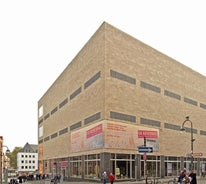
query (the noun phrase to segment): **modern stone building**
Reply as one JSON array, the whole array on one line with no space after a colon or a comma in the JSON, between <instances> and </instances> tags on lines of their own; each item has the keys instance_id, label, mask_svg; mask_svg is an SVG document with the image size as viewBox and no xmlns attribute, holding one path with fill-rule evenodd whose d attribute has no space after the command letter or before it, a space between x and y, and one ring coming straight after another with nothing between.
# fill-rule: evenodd
<instances>
[{"instance_id":1,"label":"modern stone building","mask_svg":"<svg viewBox=\"0 0 206 184\"><path fill-rule=\"evenodd\" d=\"M38 102L38 141L39 163L39 172L47 174L62 174L65 178L98 179L103 171L115 173L117 179L140 179L146 176L164 177L177 175L179 169L185 168L189 169L191 165L191 142L193 145L194 159L193 163L198 175L206 169L206 149L205 145L206 133L206 77L127 34L105 22L104 22L67 67L46 92ZM180 129L187 115L191 118L185 122L186 131L181 133ZM145 146L148 153L144 153L136 148L140 146ZM191 135L194 136L195 141L190 139Z\"/></svg>"}]
</instances>

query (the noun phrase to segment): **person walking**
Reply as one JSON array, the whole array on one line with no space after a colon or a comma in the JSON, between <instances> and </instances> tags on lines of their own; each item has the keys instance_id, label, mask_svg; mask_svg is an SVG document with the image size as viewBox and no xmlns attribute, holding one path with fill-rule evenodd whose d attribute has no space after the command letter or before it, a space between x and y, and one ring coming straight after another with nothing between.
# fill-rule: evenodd
<instances>
[{"instance_id":1,"label":"person walking","mask_svg":"<svg viewBox=\"0 0 206 184\"><path fill-rule=\"evenodd\" d=\"M111 184L113 184L115 177L112 172L111 172L109 176L109 180Z\"/></svg>"},{"instance_id":2,"label":"person walking","mask_svg":"<svg viewBox=\"0 0 206 184\"><path fill-rule=\"evenodd\" d=\"M107 174L105 170L102 175L102 180L103 184L106 184Z\"/></svg>"},{"instance_id":3,"label":"person walking","mask_svg":"<svg viewBox=\"0 0 206 184\"><path fill-rule=\"evenodd\" d=\"M190 184L197 184L196 174L194 170L195 169L191 169L189 176L191 179L191 180Z\"/></svg>"},{"instance_id":4,"label":"person walking","mask_svg":"<svg viewBox=\"0 0 206 184\"><path fill-rule=\"evenodd\" d=\"M182 181L184 177L183 175L183 171L181 170L179 170L178 183L178 184L182 184Z\"/></svg>"},{"instance_id":5,"label":"person walking","mask_svg":"<svg viewBox=\"0 0 206 184\"><path fill-rule=\"evenodd\" d=\"M183 175L182 184L190 184L191 180L191 176L190 178L187 174L187 172L186 168L185 168L182 173Z\"/></svg>"}]
</instances>

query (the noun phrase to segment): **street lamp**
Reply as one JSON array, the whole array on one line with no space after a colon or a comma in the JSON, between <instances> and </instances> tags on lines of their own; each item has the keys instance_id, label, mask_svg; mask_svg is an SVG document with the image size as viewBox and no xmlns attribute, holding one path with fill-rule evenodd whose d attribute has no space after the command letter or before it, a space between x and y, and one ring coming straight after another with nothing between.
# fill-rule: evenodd
<instances>
[{"instance_id":1,"label":"street lamp","mask_svg":"<svg viewBox=\"0 0 206 184\"><path fill-rule=\"evenodd\" d=\"M8 147L4 145L1 145L0 150L0 184L2 184L2 179L3 171L2 173L3 169L3 158L4 154L3 151L3 147L6 147L6 154L9 153L10 153L10 151ZM8 180L7 182L8 178L8 169L6 165L5 170L5 184L7 184Z\"/></svg>"},{"instance_id":2,"label":"street lamp","mask_svg":"<svg viewBox=\"0 0 206 184\"><path fill-rule=\"evenodd\" d=\"M182 126L180 130L183 131L185 131L186 130L185 125L186 122L189 122L190 124L191 139L191 169L193 169L193 159L194 161L193 156L193 143L195 140L193 137L193 124L191 120L190 121L189 116L187 116L185 120L182 124Z\"/></svg>"}]
</instances>

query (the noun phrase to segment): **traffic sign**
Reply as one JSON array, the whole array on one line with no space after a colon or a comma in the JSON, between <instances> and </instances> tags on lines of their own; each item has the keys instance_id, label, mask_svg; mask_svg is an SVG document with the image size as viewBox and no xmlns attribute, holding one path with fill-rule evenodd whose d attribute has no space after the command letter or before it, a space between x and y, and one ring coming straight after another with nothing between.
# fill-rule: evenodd
<instances>
[{"instance_id":1,"label":"traffic sign","mask_svg":"<svg viewBox=\"0 0 206 184\"><path fill-rule=\"evenodd\" d=\"M199 157L203 156L203 153L193 153L193 157Z\"/></svg>"},{"instance_id":2,"label":"traffic sign","mask_svg":"<svg viewBox=\"0 0 206 184\"><path fill-rule=\"evenodd\" d=\"M153 151L153 147L146 147L140 146L139 148L138 146L138 151L141 153L152 153Z\"/></svg>"}]
</instances>

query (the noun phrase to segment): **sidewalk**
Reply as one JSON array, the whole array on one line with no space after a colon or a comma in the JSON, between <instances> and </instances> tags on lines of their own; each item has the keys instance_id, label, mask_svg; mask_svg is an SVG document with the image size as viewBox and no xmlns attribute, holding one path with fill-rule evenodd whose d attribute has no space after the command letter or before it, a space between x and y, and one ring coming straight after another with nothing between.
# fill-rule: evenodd
<instances>
[{"instance_id":1,"label":"sidewalk","mask_svg":"<svg viewBox=\"0 0 206 184\"><path fill-rule=\"evenodd\" d=\"M100 184L103 182L99 181L94 182L96 181L65 181L61 184L72 184L70 183L77 184ZM114 184L146 184L146 181L145 180L137 181L120 181L116 180L118 181L114 181ZM173 178L164 178L162 179L158 179L158 184L174 184L173 182ZM204 178L198 177L197 180L197 184L206 184L206 178ZM110 182L107 182L107 184L110 184ZM152 181L148 181L148 183L150 182Z\"/></svg>"},{"instance_id":2,"label":"sidewalk","mask_svg":"<svg viewBox=\"0 0 206 184\"><path fill-rule=\"evenodd\" d=\"M63 181L63 182L59 184L100 184L103 182L99 181ZM146 184L146 181L145 180L139 181L120 181L116 180L118 181L114 181L114 184ZM36 180L34 181L28 181L24 184L53 184L55 183L51 183L50 180ZM167 178L163 179L159 179L158 181L158 184L174 184L172 178ZM198 177L197 180L197 184L206 184L206 178L202 178ZM110 184L110 182L107 182L107 184ZM148 183L150 182L149 180Z\"/></svg>"}]
</instances>

